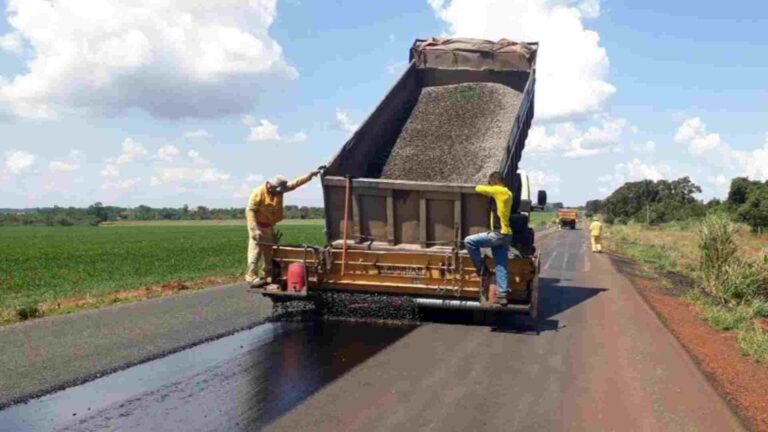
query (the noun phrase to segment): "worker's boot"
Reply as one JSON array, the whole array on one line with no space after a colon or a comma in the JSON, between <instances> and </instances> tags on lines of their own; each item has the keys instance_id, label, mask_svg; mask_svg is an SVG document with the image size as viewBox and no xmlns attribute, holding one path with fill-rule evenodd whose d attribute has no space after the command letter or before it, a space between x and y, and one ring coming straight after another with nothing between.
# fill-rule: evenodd
<instances>
[{"instance_id":1,"label":"worker's boot","mask_svg":"<svg viewBox=\"0 0 768 432\"><path fill-rule=\"evenodd\" d=\"M507 306L508 304L507 293L501 294L500 295L497 291L496 297L493 303L499 306Z\"/></svg>"},{"instance_id":2,"label":"worker's boot","mask_svg":"<svg viewBox=\"0 0 768 432\"><path fill-rule=\"evenodd\" d=\"M268 281L264 278L259 278L251 282L250 287L250 288L255 289L262 288L267 285Z\"/></svg>"}]
</instances>

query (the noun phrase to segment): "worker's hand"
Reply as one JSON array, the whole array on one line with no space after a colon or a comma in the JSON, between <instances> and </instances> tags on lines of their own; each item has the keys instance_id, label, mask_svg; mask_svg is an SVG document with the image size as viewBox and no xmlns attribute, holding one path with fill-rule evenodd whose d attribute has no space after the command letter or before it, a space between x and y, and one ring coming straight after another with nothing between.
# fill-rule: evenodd
<instances>
[{"instance_id":1,"label":"worker's hand","mask_svg":"<svg viewBox=\"0 0 768 432\"><path fill-rule=\"evenodd\" d=\"M323 173L327 167L326 165L320 165L313 173L313 177L317 176Z\"/></svg>"}]
</instances>

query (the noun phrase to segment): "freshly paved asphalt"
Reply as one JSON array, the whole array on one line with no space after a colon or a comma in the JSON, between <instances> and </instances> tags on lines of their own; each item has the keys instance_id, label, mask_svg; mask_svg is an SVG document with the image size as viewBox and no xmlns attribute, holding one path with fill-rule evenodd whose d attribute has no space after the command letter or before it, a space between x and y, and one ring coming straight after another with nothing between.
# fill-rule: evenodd
<instances>
[{"instance_id":1,"label":"freshly paved asphalt","mask_svg":"<svg viewBox=\"0 0 768 432\"><path fill-rule=\"evenodd\" d=\"M193 344L257 325L271 314L271 303L262 297L247 293L247 287L243 284L188 292L172 296L63 316L39 319L0 328L0 407L21 400L85 381L139 362L185 348Z\"/></svg>"},{"instance_id":2,"label":"freshly paved asphalt","mask_svg":"<svg viewBox=\"0 0 768 432\"><path fill-rule=\"evenodd\" d=\"M742 426L681 347L606 256L588 253L584 231L558 231L543 240L541 319L537 324L517 315L478 325L452 315L435 317L439 322L406 327L343 323L268 324L122 371L95 381L0 411L0 430L58 430L243 430L266 429L291 431L344 430L590 430L672 430L723 431L742 430Z\"/></svg>"}]
</instances>

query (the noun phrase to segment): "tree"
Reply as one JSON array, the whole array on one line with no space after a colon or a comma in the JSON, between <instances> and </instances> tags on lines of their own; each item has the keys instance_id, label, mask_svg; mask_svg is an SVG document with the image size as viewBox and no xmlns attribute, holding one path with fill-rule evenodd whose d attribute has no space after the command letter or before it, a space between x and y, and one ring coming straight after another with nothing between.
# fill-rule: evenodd
<instances>
[{"instance_id":1,"label":"tree","mask_svg":"<svg viewBox=\"0 0 768 432\"><path fill-rule=\"evenodd\" d=\"M151 220L155 219L155 214L154 210L150 207L145 205L140 205L135 208L133 213L134 219L139 220Z\"/></svg>"},{"instance_id":2,"label":"tree","mask_svg":"<svg viewBox=\"0 0 768 432\"><path fill-rule=\"evenodd\" d=\"M747 202L749 189L753 186L754 183L760 183L751 181L746 177L736 177L731 182L730 188L726 202L732 209L735 209Z\"/></svg>"},{"instance_id":3,"label":"tree","mask_svg":"<svg viewBox=\"0 0 768 432\"><path fill-rule=\"evenodd\" d=\"M645 180L626 183L620 187L601 203L591 202L587 204L587 214L594 214L598 208L606 215L606 220L622 223L632 220L650 224L655 224L704 216L705 210L704 205L696 199L693 195L701 192L701 188L691 181L689 177L683 177L673 181L661 180L657 181Z\"/></svg>"},{"instance_id":4,"label":"tree","mask_svg":"<svg viewBox=\"0 0 768 432\"><path fill-rule=\"evenodd\" d=\"M768 184L757 183L752 185L749 189L747 195L746 202L739 206L737 212L737 218L748 224L754 230L762 229L768 226Z\"/></svg>"},{"instance_id":5,"label":"tree","mask_svg":"<svg viewBox=\"0 0 768 432\"><path fill-rule=\"evenodd\" d=\"M93 217L96 224L104 222L108 220L108 215L106 210L101 202L97 202L88 207L87 213Z\"/></svg>"}]
</instances>

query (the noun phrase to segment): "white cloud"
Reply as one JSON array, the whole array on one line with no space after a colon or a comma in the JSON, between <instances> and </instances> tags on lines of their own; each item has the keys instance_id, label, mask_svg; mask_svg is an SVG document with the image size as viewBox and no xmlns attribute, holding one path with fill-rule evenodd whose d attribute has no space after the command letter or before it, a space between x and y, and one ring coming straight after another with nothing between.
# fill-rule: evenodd
<instances>
[{"instance_id":1,"label":"white cloud","mask_svg":"<svg viewBox=\"0 0 768 432\"><path fill-rule=\"evenodd\" d=\"M123 165L137 160L148 154L148 152L144 146L140 143L130 138L126 138L122 144L122 152L118 157L115 162L118 165Z\"/></svg>"},{"instance_id":2,"label":"white cloud","mask_svg":"<svg viewBox=\"0 0 768 432\"><path fill-rule=\"evenodd\" d=\"M207 160L201 157L200 153L196 150L192 149L187 152L187 156L196 164L201 165L207 164L208 162Z\"/></svg>"},{"instance_id":3,"label":"white cloud","mask_svg":"<svg viewBox=\"0 0 768 432\"><path fill-rule=\"evenodd\" d=\"M133 189L141 182L141 178L131 178L123 180L112 182L107 182L102 184L101 189L113 193L120 193L127 192Z\"/></svg>"},{"instance_id":4,"label":"white cloud","mask_svg":"<svg viewBox=\"0 0 768 432\"><path fill-rule=\"evenodd\" d=\"M557 173L541 171L542 170L530 170L526 172L530 182L529 186L535 200L535 194L537 190L545 190L550 194L559 194L560 190L561 178Z\"/></svg>"},{"instance_id":5,"label":"white cloud","mask_svg":"<svg viewBox=\"0 0 768 432\"><path fill-rule=\"evenodd\" d=\"M257 120L252 115L247 115L243 117L243 123L251 128L247 140L251 142L258 142L267 141L291 143L297 143L306 141L308 137L303 131L292 134L286 137L279 135L278 126L265 119Z\"/></svg>"},{"instance_id":6,"label":"white cloud","mask_svg":"<svg viewBox=\"0 0 768 432\"><path fill-rule=\"evenodd\" d=\"M81 166L78 164L73 162L61 161L53 161L49 163L49 169L54 172L70 172L78 170Z\"/></svg>"},{"instance_id":7,"label":"white cloud","mask_svg":"<svg viewBox=\"0 0 768 432\"><path fill-rule=\"evenodd\" d=\"M252 174L247 175L244 182L240 183L238 186L231 188L232 193L232 197L236 200L240 200L248 198L254 189L263 183L265 179L263 175L259 174Z\"/></svg>"},{"instance_id":8,"label":"white cloud","mask_svg":"<svg viewBox=\"0 0 768 432\"><path fill-rule=\"evenodd\" d=\"M213 137L209 132L203 129L200 129L196 130L188 131L184 133L184 137L190 139L209 139Z\"/></svg>"},{"instance_id":9,"label":"white cloud","mask_svg":"<svg viewBox=\"0 0 768 432\"><path fill-rule=\"evenodd\" d=\"M635 158L628 162L615 164L613 173L600 176L597 181L606 185L600 189L602 193L607 193L617 188L626 182L645 180L651 180L656 181L664 179L670 179L673 172L672 168L666 164L656 164L644 162L637 158Z\"/></svg>"},{"instance_id":10,"label":"white cloud","mask_svg":"<svg viewBox=\"0 0 768 432\"><path fill-rule=\"evenodd\" d=\"M119 166L113 163L107 163L104 168L100 171L100 175L104 177L118 177L120 174L120 170Z\"/></svg>"},{"instance_id":11,"label":"white cloud","mask_svg":"<svg viewBox=\"0 0 768 432\"><path fill-rule=\"evenodd\" d=\"M526 152L537 154L557 154L570 158L592 156L607 151L610 146L618 144L622 137L627 126L626 120L621 118L615 118L605 115L597 115L592 118L593 124L585 129L578 126L573 122L562 122L544 126L535 126L531 128L527 142Z\"/></svg>"},{"instance_id":12,"label":"white cloud","mask_svg":"<svg viewBox=\"0 0 768 432\"><path fill-rule=\"evenodd\" d=\"M591 19L597 18L601 12L601 7L600 0L583 0L576 3L576 7L581 13L584 18Z\"/></svg>"},{"instance_id":13,"label":"white cloud","mask_svg":"<svg viewBox=\"0 0 768 432\"><path fill-rule=\"evenodd\" d=\"M763 146L754 150L748 151L733 151L733 155L734 157L741 167L741 171L739 175L748 177L754 180L768 180L768 134L767 132Z\"/></svg>"},{"instance_id":14,"label":"white cloud","mask_svg":"<svg viewBox=\"0 0 768 432\"><path fill-rule=\"evenodd\" d=\"M252 142L263 141L279 141L281 138L278 132L278 126L265 119L260 119L258 125L250 128L250 132L247 140Z\"/></svg>"},{"instance_id":15,"label":"white cloud","mask_svg":"<svg viewBox=\"0 0 768 432\"><path fill-rule=\"evenodd\" d=\"M278 79L295 79L299 73L284 60L281 46L268 34L276 15L276 0L231 0L214 2L117 0L93 2L54 0L8 0L7 11L11 32L2 36L4 49L17 50L19 37L30 53L26 71L0 86L0 99L10 103L18 115L38 117L53 116L60 109L84 109L109 113L139 108L161 118L214 117L247 111L258 99L264 86Z\"/></svg>"},{"instance_id":16,"label":"white cloud","mask_svg":"<svg viewBox=\"0 0 768 432\"><path fill-rule=\"evenodd\" d=\"M156 186L179 183L221 183L227 181L231 176L214 168L186 167L160 167L150 179L150 185Z\"/></svg>"},{"instance_id":17,"label":"white cloud","mask_svg":"<svg viewBox=\"0 0 768 432\"><path fill-rule=\"evenodd\" d=\"M706 126L698 116L685 120L678 130L674 138L675 142L688 144L690 152L696 155L702 155L716 149L726 146L718 133L708 133Z\"/></svg>"},{"instance_id":18,"label":"white cloud","mask_svg":"<svg viewBox=\"0 0 768 432\"><path fill-rule=\"evenodd\" d=\"M360 125L352 121L346 111L338 108L336 110L336 119L338 128L345 132L349 133L353 133L357 130Z\"/></svg>"},{"instance_id":19,"label":"white cloud","mask_svg":"<svg viewBox=\"0 0 768 432\"><path fill-rule=\"evenodd\" d=\"M447 24L449 34L464 37L477 37L495 40L502 38L523 41L540 41L541 47L537 62L537 69L536 114L541 119L563 118L602 110L607 100L617 89L608 80L609 59L605 49L601 46L598 32L584 28L583 19L597 18L600 13L600 0L587 0L576 2L569 0L428 0L436 15Z\"/></svg>"},{"instance_id":20,"label":"white cloud","mask_svg":"<svg viewBox=\"0 0 768 432\"><path fill-rule=\"evenodd\" d=\"M22 37L20 33L16 32L12 32L0 36L0 50L16 54L22 54L24 47L24 42Z\"/></svg>"},{"instance_id":21,"label":"white cloud","mask_svg":"<svg viewBox=\"0 0 768 432\"><path fill-rule=\"evenodd\" d=\"M27 152L18 150L6 152L5 166L6 170L12 174L19 174L29 170L35 162L36 156Z\"/></svg>"},{"instance_id":22,"label":"white cloud","mask_svg":"<svg viewBox=\"0 0 768 432\"><path fill-rule=\"evenodd\" d=\"M157 150L156 156L157 158L169 162L174 160L178 156L180 152L178 148L172 145L166 145Z\"/></svg>"}]
</instances>

